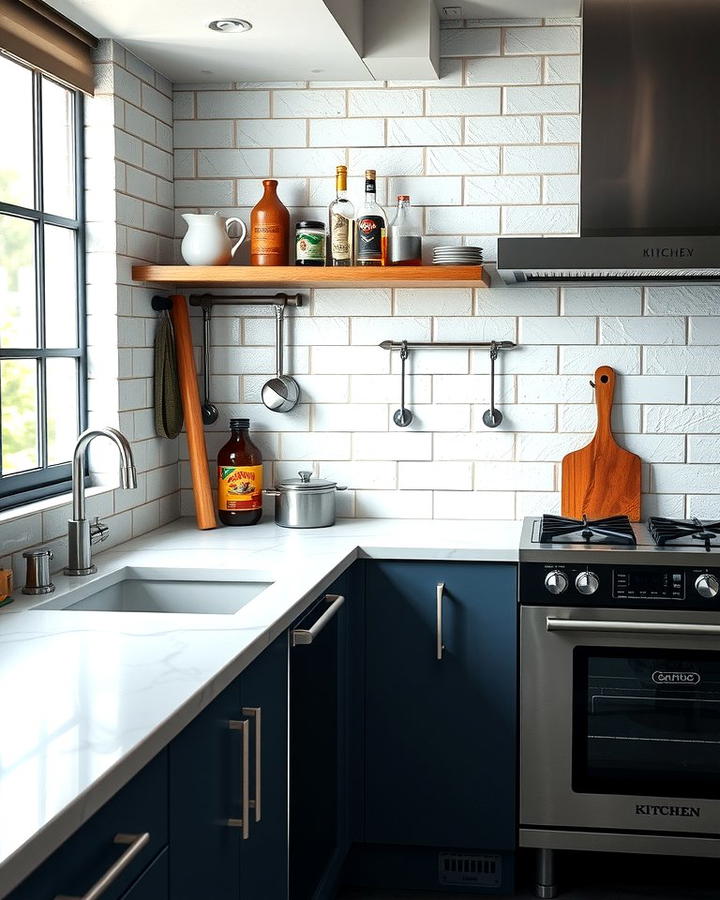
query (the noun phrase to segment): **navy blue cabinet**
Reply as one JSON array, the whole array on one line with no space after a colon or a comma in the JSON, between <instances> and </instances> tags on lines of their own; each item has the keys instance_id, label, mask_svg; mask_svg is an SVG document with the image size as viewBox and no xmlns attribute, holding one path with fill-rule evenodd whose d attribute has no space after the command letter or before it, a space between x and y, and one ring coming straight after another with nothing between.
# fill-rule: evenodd
<instances>
[{"instance_id":1,"label":"navy blue cabinet","mask_svg":"<svg viewBox=\"0 0 720 900\"><path fill-rule=\"evenodd\" d=\"M170 856L166 847L143 873L126 893L122 896L121 900L164 900L170 900L168 862Z\"/></svg>"},{"instance_id":2,"label":"navy blue cabinet","mask_svg":"<svg viewBox=\"0 0 720 900\"><path fill-rule=\"evenodd\" d=\"M168 900L167 881L162 881L162 863L149 881L154 893L133 893L135 883L154 858L164 850L168 840L167 817L168 787L166 751L162 751L149 764L54 853L30 876L8 896L8 900L54 900L57 896L82 897L126 854L128 861L102 894L104 900L143 900L151 895L154 900Z\"/></svg>"},{"instance_id":3,"label":"navy blue cabinet","mask_svg":"<svg viewBox=\"0 0 720 900\"><path fill-rule=\"evenodd\" d=\"M369 843L510 851L515 845L516 696L516 571L513 565L498 564L382 561L367 563L365 599L365 841Z\"/></svg>"},{"instance_id":4,"label":"navy blue cabinet","mask_svg":"<svg viewBox=\"0 0 720 900\"><path fill-rule=\"evenodd\" d=\"M284 634L214 700L170 745L170 896L175 900L196 900L200 897L228 900L269 898L283 900L287 894L287 679L287 640Z\"/></svg>"},{"instance_id":5,"label":"navy blue cabinet","mask_svg":"<svg viewBox=\"0 0 720 900\"><path fill-rule=\"evenodd\" d=\"M290 900L320 900L333 897L349 844L347 821L347 747L348 633L349 577L343 575L308 611L290 631Z\"/></svg>"}]
</instances>

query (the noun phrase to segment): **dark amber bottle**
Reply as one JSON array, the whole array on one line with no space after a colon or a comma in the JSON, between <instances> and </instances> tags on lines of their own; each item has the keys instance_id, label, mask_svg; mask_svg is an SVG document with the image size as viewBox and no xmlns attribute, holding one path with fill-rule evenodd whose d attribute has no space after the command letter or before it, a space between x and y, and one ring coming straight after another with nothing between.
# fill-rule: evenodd
<instances>
[{"instance_id":1,"label":"dark amber bottle","mask_svg":"<svg viewBox=\"0 0 720 900\"><path fill-rule=\"evenodd\" d=\"M263 469L261 452L249 437L249 419L230 419L231 437L220 450L217 457L218 471L218 512L220 521L226 525L253 525L259 523L262 513Z\"/></svg>"}]
</instances>

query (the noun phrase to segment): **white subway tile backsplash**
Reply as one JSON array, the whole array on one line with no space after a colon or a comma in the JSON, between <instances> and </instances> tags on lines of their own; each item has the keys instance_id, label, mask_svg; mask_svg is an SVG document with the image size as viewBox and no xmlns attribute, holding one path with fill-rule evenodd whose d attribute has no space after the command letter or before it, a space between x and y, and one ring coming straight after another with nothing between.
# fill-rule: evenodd
<instances>
[{"instance_id":1,"label":"white subway tile backsplash","mask_svg":"<svg viewBox=\"0 0 720 900\"><path fill-rule=\"evenodd\" d=\"M581 79L581 58L579 54L568 56L548 56L545 61L544 81L549 84L568 83L580 83Z\"/></svg>"},{"instance_id":2,"label":"white subway tile backsplash","mask_svg":"<svg viewBox=\"0 0 720 900\"><path fill-rule=\"evenodd\" d=\"M469 431L471 427L471 408L468 404L458 403L444 403L422 404L414 402L412 408L413 420L407 428L411 431L423 431L437 434L441 432L452 432L456 434ZM397 427L393 421L392 416L399 404L396 393L395 399L390 408L389 426L391 430Z\"/></svg>"},{"instance_id":3,"label":"white subway tile backsplash","mask_svg":"<svg viewBox=\"0 0 720 900\"><path fill-rule=\"evenodd\" d=\"M314 147L337 147L357 144L361 142L369 146L383 146L385 142L385 123L384 119L322 119L310 121L310 131L309 146Z\"/></svg>"},{"instance_id":4,"label":"white subway tile backsplash","mask_svg":"<svg viewBox=\"0 0 720 900\"><path fill-rule=\"evenodd\" d=\"M427 317L381 317L377 316L369 317L358 316L351 319L351 326L352 330L351 343L355 344L376 345L385 340L431 341L431 319Z\"/></svg>"},{"instance_id":5,"label":"white subway tile backsplash","mask_svg":"<svg viewBox=\"0 0 720 900\"><path fill-rule=\"evenodd\" d=\"M415 175L423 173L423 147L399 147L371 148L352 148L348 151L350 171L361 172L369 167L390 175ZM453 172L439 171L433 174L462 174L462 172ZM429 175L434 173L429 170Z\"/></svg>"},{"instance_id":6,"label":"white subway tile backsplash","mask_svg":"<svg viewBox=\"0 0 720 900\"><path fill-rule=\"evenodd\" d=\"M691 347L659 347L651 346L646 348L645 355L645 371L652 375L664 374L673 375L715 375L718 371L718 353L716 347L695 346Z\"/></svg>"},{"instance_id":7,"label":"white subway tile backsplash","mask_svg":"<svg viewBox=\"0 0 720 900\"><path fill-rule=\"evenodd\" d=\"M389 119L387 123L387 143L391 146L416 146L427 147L441 145L456 145L461 143L461 121L460 117L444 116L437 117L399 118Z\"/></svg>"},{"instance_id":8,"label":"white subway tile backsplash","mask_svg":"<svg viewBox=\"0 0 720 900\"><path fill-rule=\"evenodd\" d=\"M339 315L356 316L385 316L390 315L392 304L392 295L390 290L382 288L374 289L352 290L345 289L318 289L314 290L313 311L314 316L334 316Z\"/></svg>"},{"instance_id":9,"label":"white subway tile backsplash","mask_svg":"<svg viewBox=\"0 0 720 900\"><path fill-rule=\"evenodd\" d=\"M496 87L465 87L452 89L448 88L428 89L425 93L427 115L434 116L459 115L463 116L476 115L492 115L501 113L501 89Z\"/></svg>"},{"instance_id":10,"label":"white subway tile backsplash","mask_svg":"<svg viewBox=\"0 0 720 900\"><path fill-rule=\"evenodd\" d=\"M504 57L486 58L468 59L466 63L466 79L468 85L515 85L538 84L542 81L542 66L540 57L522 57L518 58Z\"/></svg>"},{"instance_id":11,"label":"white subway tile backsplash","mask_svg":"<svg viewBox=\"0 0 720 900\"><path fill-rule=\"evenodd\" d=\"M292 177L297 175L298 171L302 171L307 175L315 175L320 176L334 171L337 165L345 164L345 151L336 149L278 149L273 151L273 176L279 176Z\"/></svg>"},{"instance_id":12,"label":"white subway tile backsplash","mask_svg":"<svg viewBox=\"0 0 720 900\"><path fill-rule=\"evenodd\" d=\"M558 408L559 419L557 428L561 432L589 432L594 430L596 422L596 408L594 404L561 404ZM641 423L642 409L639 405L614 403L612 417L612 428L617 433L637 433L641 431Z\"/></svg>"},{"instance_id":13,"label":"white subway tile backsplash","mask_svg":"<svg viewBox=\"0 0 720 900\"><path fill-rule=\"evenodd\" d=\"M689 339L688 343L695 345L714 345L716 348L720 343L720 316L705 316L701 317L690 317L689 322Z\"/></svg>"},{"instance_id":14,"label":"white subway tile backsplash","mask_svg":"<svg viewBox=\"0 0 720 900\"><path fill-rule=\"evenodd\" d=\"M535 113L577 113L579 109L579 87L574 85L545 85L541 86L514 86L505 88L505 112L512 114Z\"/></svg>"},{"instance_id":15,"label":"white subway tile backsplash","mask_svg":"<svg viewBox=\"0 0 720 900\"><path fill-rule=\"evenodd\" d=\"M399 389L398 380L395 375L358 375L350 375L350 399L354 402L379 402L391 404L396 404L399 400ZM417 403L426 404L431 402L432 386L431 375L411 375L406 378L406 405L414 407Z\"/></svg>"},{"instance_id":16,"label":"white subway tile backsplash","mask_svg":"<svg viewBox=\"0 0 720 900\"><path fill-rule=\"evenodd\" d=\"M266 177L270 170L270 151L265 149L202 149L197 151L197 175L203 178L207 177L214 178L248 177L261 178ZM259 195L260 191L258 185L254 184L255 193ZM182 177L182 173L177 171L176 162L176 177Z\"/></svg>"},{"instance_id":17,"label":"white subway tile backsplash","mask_svg":"<svg viewBox=\"0 0 720 900\"><path fill-rule=\"evenodd\" d=\"M574 173L578 172L578 146L508 146L503 149L503 172L507 174L533 174Z\"/></svg>"},{"instance_id":18,"label":"white subway tile backsplash","mask_svg":"<svg viewBox=\"0 0 720 900\"><path fill-rule=\"evenodd\" d=\"M273 115L277 118L296 118L339 117L347 115L346 92L339 90L278 90L273 92Z\"/></svg>"},{"instance_id":19,"label":"white subway tile backsplash","mask_svg":"<svg viewBox=\"0 0 720 900\"><path fill-rule=\"evenodd\" d=\"M472 290L468 288L450 288L439 291L431 288L400 288L395 291L395 314L402 316L420 315L425 316L469 316L472 312Z\"/></svg>"},{"instance_id":20,"label":"white subway tile backsplash","mask_svg":"<svg viewBox=\"0 0 720 900\"><path fill-rule=\"evenodd\" d=\"M500 173L500 151L498 147L450 147L444 148L428 147L426 151L427 165L427 174L436 175L464 175L470 173L478 175L493 174ZM416 174L409 171L407 174ZM406 174L401 172L395 174Z\"/></svg>"},{"instance_id":21,"label":"white subway tile backsplash","mask_svg":"<svg viewBox=\"0 0 720 900\"><path fill-rule=\"evenodd\" d=\"M720 404L720 375L713 376L692 376L688 379L689 383L689 392L688 399L690 403L697 404Z\"/></svg>"},{"instance_id":22,"label":"white subway tile backsplash","mask_svg":"<svg viewBox=\"0 0 720 900\"><path fill-rule=\"evenodd\" d=\"M440 466L435 462L400 462L398 468L398 487L403 490L424 490L440 488L444 490L460 490L467 491L472 490L473 483L472 462L453 462L449 461Z\"/></svg>"},{"instance_id":23,"label":"white subway tile backsplash","mask_svg":"<svg viewBox=\"0 0 720 900\"><path fill-rule=\"evenodd\" d=\"M481 518L490 519L513 519L515 515L514 509L515 505L514 500L515 496L514 492L486 491L448 492L439 490L434 492L434 517L438 519L454 519L465 520Z\"/></svg>"},{"instance_id":24,"label":"white subway tile backsplash","mask_svg":"<svg viewBox=\"0 0 720 900\"><path fill-rule=\"evenodd\" d=\"M215 148L232 147L234 143L234 123L228 120L216 121L183 121L175 121L174 130L174 147L179 148Z\"/></svg>"},{"instance_id":25,"label":"white subway tile backsplash","mask_svg":"<svg viewBox=\"0 0 720 900\"><path fill-rule=\"evenodd\" d=\"M555 486L555 467L552 463L544 462L523 462L484 461L475 463L474 470L475 490L553 490Z\"/></svg>"},{"instance_id":26,"label":"white subway tile backsplash","mask_svg":"<svg viewBox=\"0 0 720 900\"><path fill-rule=\"evenodd\" d=\"M685 320L680 317L634 317L626 316L601 317L599 322L600 332L600 344L611 344L660 345L667 344L685 344L686 329Z\"/></svg>"},{"instance_id":27,"label":"white subway tile backsplash","mask_svg":"<svg viewBox=\"0 0 720 900\"><path fill-rule=\"evenodd\" d=\"M517 144L539 144L541 140L541 116L502 116L482 115L484 116L467 118L465 124L465 143L470 144L496 145Z\"/></svg>"},{"instance_id":28,"label":"white subway tile backsplash","mask_svg":"<svg viewBox=\"0 0 720 900\"><path fill-rule=\"evenodd\" d=\"M526 235L539 234L556 235L574 233L578 230L579 208L574 205L529 205L527 206L508 206L503 209L503 224L502 229L504 234Z\"/></svg>"},{"instance_id":29,"label":"white subway tile backsplash","mask_svg":"<svg viewBox=\"0 0 720 900\"><path fill-rule=\"evenodd\" d=\"M651 315L716 316L720 308L720 285L679 285L670 287L652 286L646 287L646 313Z\"/></svg>"},{"instance_id":30,"label":"white subway tile backsplash","mask_svg":"<svg viewBox=\"0 0 720 900\"><path fill-rule=\"evenodd\" d=\"M198 119L238 119L267 118L270 113L270 93L266 91L201 91L196 93L196 115Z\"/></svg>"},{"instance_id":31,"label":"white subway tile backsplash","mask_svg":"<svg viewBox=\"0 0 720 900\"><path fill-rule=\"evenodd\" d=\"M484 28L482 29L442 29L440 36L440 53L442 57L493 56L499 56L501 52L501 28Z\"/></svg>"},{"instance_id":32,"label":"white subway tile backsplash","mask_svg":"<svg viewBox=\"0 0 720 900\"><path fill-rule=\"evenodd\" d=\"M423 91L416 89L394 89L352 90L348 92L349 102L348 112L350 116L368 117L383 116L423 116Z\"/></svg>"},{"instance_id":33,"label":"white subway tile backsplash","mask_svg":"<svg viewBox=\"0 0 720 900\"><path fill-rule=\"evenodd\" d=\"M451 235L460 232L475 234L496 233L499 229L500 209L496 206L478 206L474 207L429 207L426 211L426 230L429 235L438 234L446 234Z\"/></svg>"},{"instance_id":34,"label":"white subway tile backsplash","mask_svg":"<svg viewBox=\"0 0 720 900\"><path fill-rule=\"evenodd\" d=\"M645 407L644 416L644 430L649 433L670 434L720 434L720 416L717 405L697 405L687 406L679 404L677 405L649 405Z\"/></svg>"},{"instance_id":35,"label":"white subway tile backsplash","mask_svg":"<svg viewBox=\"0 0 720 900\"><path fill-rule=\"evenodd\" d=\"M538 317L527 316L520 319L520 343L533 344L596 344L596 320L589 317L550 317L546 316Z\"/></svg>"},{"instance_id":36,"label":"white subway tile backsplash","mask_svg":"<svg viewBox=\"0 0 720 900\"><path fill-rule=\"evenodd\" d=\"M568 316L583 315L609 315L634 316L640 314L642 306L642 287L607 287L567 287L562 289L562 305L563 313Z\"/></svg>"},{"instance_id":37,"label":"white subway tile backsplash","mask_svg":"<svg viewBox=\"0 0 720 900\"><path fill-rule=\"evenodd\" d=\"M420 519L432 518L432 493L428 491L390 491L362 490L356 496L355 511L356 517L381 518Z\"/></svg>"},{"instance_id":38,"label":"white subway tile backsplash","mask_svg":"<svg viewBox=\"0 0 720 900\"><path fill-rule=\"evenodd\" d=\"M305 147L307 143L307 128L304 120L296 119L277 119L273 120L238 120L236 124L235 145L241 147L278 148L283 147ZM217 147L233 146L233 139L228 143L211 143L197 146ZM295 171L290 174L296 174L300 167L296 167Z\"/></svg>"},{"instance_id":39,"label":"white subway tile backsplash","mask_svg":"<svg viewBox=\"0 0 720 900\"><path fill-rule=\"evenodd\" d=\"M466 204L507 204L511 203L524 204L538 203L541 198L541 180L539 176L481 176L466 178Z\"/></svg>"},{"instance_id":40,"label":"white subway tile backsplash","mask_svg":"<svg viewBox=\"0 0 720 900\"><path fill-rule=\"evenodd\" d=\"M393 432L366 433L355 431L352 435L352 455L354 459L365 460L432 460L432 434L404 431L398 429Z\"/></svg>"},{"instance_id":41,"label":"white subway tile backsplash","mask_svg":"<svg viewBox=\"0 0 720 900\"><path fill-rule=\"evenodd\" d=\"M602 346L561 346L560 351L560 366L559 371L564 374L575 374L580 373L593 374L598 367L604 365L611 365L620 375L641 374L641 347L621 346L614 347Z\"/></svg>"},{"instance_id":42,"label":"white subway tile backsplash","mask_svg":"<svg viewBox=\"0 0 720 900\"><path fill-rule=\"evenodd\" d=\"M558 27L527 27L507 28L504 33L504 51L506 55L520 55L525 56L535 54L545 55L550 54L580 54L580 28L575 26Z\"/></svg>"},{"instance_id":43,"label":"white subway tile backsplash","mask_svg":"<svg viewBox=\"0 0 720 900\"><path fill-rule=\"evenodd\" d=\"M563 144L572 143L579 143L581 130L580 115L546 115L543 119L543 141L550 144L559 143Z\"/></svg>"}]
</instances>

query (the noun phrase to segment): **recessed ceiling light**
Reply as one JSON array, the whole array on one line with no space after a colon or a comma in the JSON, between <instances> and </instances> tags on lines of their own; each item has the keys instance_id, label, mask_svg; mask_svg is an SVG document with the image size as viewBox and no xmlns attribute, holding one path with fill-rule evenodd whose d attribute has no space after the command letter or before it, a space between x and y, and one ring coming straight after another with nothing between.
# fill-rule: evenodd
<instances>
[{"instance_id":1,"label":"recessed ceiling light","mask_svg":"<svg viewBox=\"0 0 720 900\"><path fill-rule=\"evenodd\" d=\"M252 24L246 20L231 18L225 18L211 21L208 26L211 30L223 33L236 33L245 32L251 30Z\"/></svg>"}]
</instances>

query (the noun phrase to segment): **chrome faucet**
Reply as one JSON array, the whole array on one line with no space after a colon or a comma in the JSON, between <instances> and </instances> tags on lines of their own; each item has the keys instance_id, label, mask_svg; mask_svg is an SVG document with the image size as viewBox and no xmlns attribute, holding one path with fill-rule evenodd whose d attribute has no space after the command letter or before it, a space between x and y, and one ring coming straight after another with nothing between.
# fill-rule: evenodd
<instances>
[{"instance_id":1,"label":"chrome faucet","mask_svg":"<svg viewBox=\"0 0 720 900\"><path fill-rule=\"evenodd\" d=\"M69 542L68 565L64 570L64 575L77 576L89 575L98 571L92 561L92 545L102 542L108 537L109 527L96 518L91 525L86 518L84 474L87 448L94 438L101 436L109 437L116 445L121 456L120 485L123 489L134 489L137 485L137 478L131 446L123 434L114 428L107 427L95 429L88 429L78 437L73 454L72 475L73 517L68 522L68 538Z\"/></svg>"}]
</instances>

